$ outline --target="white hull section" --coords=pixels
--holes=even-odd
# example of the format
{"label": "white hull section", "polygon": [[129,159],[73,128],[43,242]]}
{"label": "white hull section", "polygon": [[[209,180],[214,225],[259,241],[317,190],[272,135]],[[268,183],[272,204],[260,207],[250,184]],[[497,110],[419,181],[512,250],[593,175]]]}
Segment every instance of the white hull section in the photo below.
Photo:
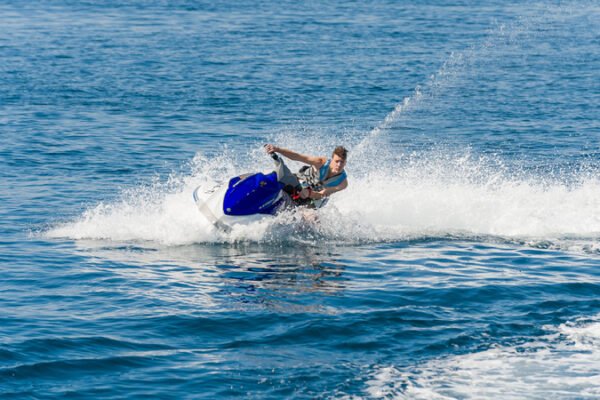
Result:
{"label": "white hull section", "polygon": [[236,216],[226,215],[223,208],[224,198],[228,188],[228,183],[226,183],[207,189],[200,186],[195,189],[193,194],[194,200],[201,214],[218,229],[226,233],[230,232],[233,225],[238,224],[246,225],[263,219],[269,215],[259,214],[244,216]]}

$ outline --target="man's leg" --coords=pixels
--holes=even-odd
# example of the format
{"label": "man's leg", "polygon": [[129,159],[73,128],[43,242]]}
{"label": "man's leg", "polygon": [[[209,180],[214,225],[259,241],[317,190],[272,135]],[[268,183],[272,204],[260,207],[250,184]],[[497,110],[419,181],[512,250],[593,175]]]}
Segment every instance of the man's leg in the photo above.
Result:
{"label": "man's leg", "polygon": [[276,165],[275,173],[276,171],[278,181],[282,183],[286,186],[296,187],[299,185],[299,181],[297,177],[290,170],[280,158],[278,161],[275,161]]}

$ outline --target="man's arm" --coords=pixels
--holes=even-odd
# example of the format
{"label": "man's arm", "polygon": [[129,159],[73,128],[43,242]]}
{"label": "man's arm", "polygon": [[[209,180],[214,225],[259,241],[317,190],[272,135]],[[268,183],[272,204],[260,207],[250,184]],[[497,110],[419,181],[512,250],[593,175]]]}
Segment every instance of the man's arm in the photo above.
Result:
{"label": "man's arm", "polygon": [[315,199],[321,199],[330,195],[336,192],[346,189],[348,185],[348,183],[347,179],[343,179],[345,180],[340,184],[336,186],[326,188],[320,191],[315,191],[311,192],[310,197],[310,198]]}
{"label": "man's arm", "polygon": [[319,168],[325,164],[327,160],[323,157],[311,156],[298,153],[291,150],[275,146],[271,144],[267,144],[265,147],[266,151],[270,154],[276,152],[292,160],[315,166],[317,168]]}

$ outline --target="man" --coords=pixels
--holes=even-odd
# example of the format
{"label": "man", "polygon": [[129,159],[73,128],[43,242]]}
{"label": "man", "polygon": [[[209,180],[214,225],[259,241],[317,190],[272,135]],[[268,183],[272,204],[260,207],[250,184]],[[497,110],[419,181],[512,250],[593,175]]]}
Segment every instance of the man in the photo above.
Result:
{"label": "man", "polygon": [[[320,208],[327,202],[327,197],[336,192],[346,189],[348,185],[346,173],[344,169],[346,165],[347,151],[342,145],[335,148],[330,159],[323,157],[305,155],[283,148],[275,146],[271,144],[268,144],[264,147],[269,154],[278,153],[287,158],[307,164],[309,165],[304,167],[292,179],[285,182],[287,186],[286,192],[288,192],[296,205],[305,205],[311,208]],[[287,171],[285,175],[291,175]]]}

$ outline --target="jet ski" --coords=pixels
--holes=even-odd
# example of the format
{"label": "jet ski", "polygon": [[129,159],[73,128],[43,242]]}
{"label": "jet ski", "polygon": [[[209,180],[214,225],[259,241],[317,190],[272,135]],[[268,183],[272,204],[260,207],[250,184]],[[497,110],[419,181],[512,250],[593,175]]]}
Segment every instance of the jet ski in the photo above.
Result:
{"label": "jet ski", "polygon": [[248,223],[256,221],[270,215],[274,215],[284,209],[292,206],[293,202],[285,189],[298,186],[297,178],[289,172],[283,161],[276,153],[270,154],[276,165],[275,171],[268,173],[257,172],[234,177],[226,183],[208,189],[200,187],[196,188],[193,193],[194,200],[201,214],[218,229],[226,233],[231,232],[231,225],[238,223]]}

